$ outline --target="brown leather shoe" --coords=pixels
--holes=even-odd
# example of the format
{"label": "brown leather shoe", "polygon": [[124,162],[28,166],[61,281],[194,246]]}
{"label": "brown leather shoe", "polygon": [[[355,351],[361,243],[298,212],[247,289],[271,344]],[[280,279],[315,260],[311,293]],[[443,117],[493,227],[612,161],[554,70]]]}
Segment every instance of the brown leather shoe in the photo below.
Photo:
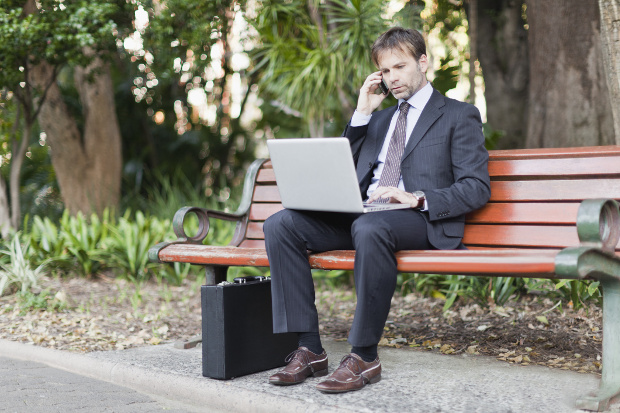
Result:
{"label": "brown leather shoe", "polygon": [[309,376],[318,377],[327,375],[328,371],[328,359],[325,351],[318,355],[313,353],[305,347],[300,347],[289,355],[285,360],[288,364],[284,369],[273,375],[269,378],[269,382],[276,385],[292,385],[302,383]]}
{"label": "brown leather shoe", "polygon": [[381,364],[378,358],[371,362],[364,362],[358,354],[351,353],[342,359],[340,365],[328,378],[317,385],[317,389],[326,393],[341,393],[361,389],[367,384],[372,384],[378,382],[381,378]]}

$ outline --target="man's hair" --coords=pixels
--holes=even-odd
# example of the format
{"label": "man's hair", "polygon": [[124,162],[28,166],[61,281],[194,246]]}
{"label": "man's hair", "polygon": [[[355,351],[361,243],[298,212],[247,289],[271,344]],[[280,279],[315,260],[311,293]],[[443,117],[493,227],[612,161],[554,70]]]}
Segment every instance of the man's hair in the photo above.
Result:
{"label": "man's hair", "polygon": [[418,61],[421,55],[426,55],[426,47],[424,39],[420,32],[416,30],[399,27],[393,27],[381,35],[379,37],[372,45],[372,59],[375,65],[378,67],[378,58],[381,53],[388,50],[398,49],[404,52],[408,52]]}

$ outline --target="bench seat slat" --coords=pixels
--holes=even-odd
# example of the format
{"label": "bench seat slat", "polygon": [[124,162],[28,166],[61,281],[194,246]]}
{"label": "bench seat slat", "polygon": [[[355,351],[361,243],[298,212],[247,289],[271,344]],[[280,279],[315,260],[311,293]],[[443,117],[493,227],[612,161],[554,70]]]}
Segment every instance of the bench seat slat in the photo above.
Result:
{"label": "bench seat slat", "polygon": [[[541,250],[506,249],[502,250],[416,251],[397,252],[398,270],[402,272],[412,272],[446,274],[479,275],[491,275],[511,273],[520,274],[528,274],[533,277],[553,277],[554,269],[554,261],[557,251]],[[159,258],[165,262],[186,262],[194,264],[202,264],[232,266],[239,265],[264,267],[269,265],[265,249],[208,246],[185,244],[171,244],[160,251]],[[329,270],[334,269],[352,270],[354,261],[355,251],[329,251],[322,253],[310,254],[310,263],[313,268]]]}

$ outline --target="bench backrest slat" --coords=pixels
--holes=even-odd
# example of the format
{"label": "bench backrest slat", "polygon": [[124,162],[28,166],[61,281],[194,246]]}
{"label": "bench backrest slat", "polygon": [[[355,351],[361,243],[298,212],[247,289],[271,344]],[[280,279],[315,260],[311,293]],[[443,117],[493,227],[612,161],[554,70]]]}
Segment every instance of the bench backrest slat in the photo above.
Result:
{"label": "bench backrest slat", "polygon": [[501,181],[491,181],[491,202],[514,201],[580,201],[587,198],[609,198],[620,199],[620,179],[588,179],[566,180],[565,179],[553,180]]}
{"label": "bench backrest slat", "polygon": [[253,198],[253,202],[280,203],[280,197],[277,186],[275,184],[269,185],[257,185],[255,188]]}
{"label": "bench backrest slat", "polygon": [[463,242],[467,245],[476,245],[480,246],[499,245],[506,247],[558,248],[564,247],[568,245],[579,245],[577,234],[574,226],[549,226],[543,229],[539,226],[527,225],[493,225],[491,231],[488,225],[478,225],[472,224],[467,226],[467,230]]}
{"label": "bench backrest slat", "polygon": [[490,203],[484,208],[478,210],[468,215],[467,220],[468,223],[486,224],[500,224],[504,223],[521,224],[560,224],[575,225],[579,204],[574,202],[570,203],[543,203],[539,202],[525,203],[513,203],[500,202],[496,203]]}
{"label": "bench backrest slat", "polygon": [[[620,146],[583,148],[557,148],[490,151],[489,171],[491,178],[491,200],[485,207],[468,215],[464,241],[467,246],[473,249],[531,248],[536,249],[556,249],[579,245],[575,226],[577,211],[581,200],[589,198],[612,198],[620,200]],[[257,175],[249,218],[241,246],[249,248],[264,248],[262,224],[272,214],[282,209],[271,162],[266,161]]]}
{"label": "bench backrest slat", "polygon": [[574,177],[585,176],[592,177],[597,175],[601,177],[620,174],[620,165],[617,161],[617,157],[605,157],[581,158],[565,159],[567,158],[552,159],[546,159],[542,162],[538,159],[499,160],[490,163],[489,168],[489,172],[492,176],[499,177],[518,177],[523,180],[530,176],[534,179],[539,179],[544,176],[553,176]]}

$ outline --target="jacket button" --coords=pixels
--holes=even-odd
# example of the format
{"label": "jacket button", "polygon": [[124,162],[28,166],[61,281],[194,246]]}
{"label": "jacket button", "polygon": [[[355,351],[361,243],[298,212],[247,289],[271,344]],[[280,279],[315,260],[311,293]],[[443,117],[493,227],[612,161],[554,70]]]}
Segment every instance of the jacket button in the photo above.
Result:
{"label": "jacket button", "polygon": [[373,166],[372,162],[369,162],[368,165],[369,168],[372,168],[372,164]]}

